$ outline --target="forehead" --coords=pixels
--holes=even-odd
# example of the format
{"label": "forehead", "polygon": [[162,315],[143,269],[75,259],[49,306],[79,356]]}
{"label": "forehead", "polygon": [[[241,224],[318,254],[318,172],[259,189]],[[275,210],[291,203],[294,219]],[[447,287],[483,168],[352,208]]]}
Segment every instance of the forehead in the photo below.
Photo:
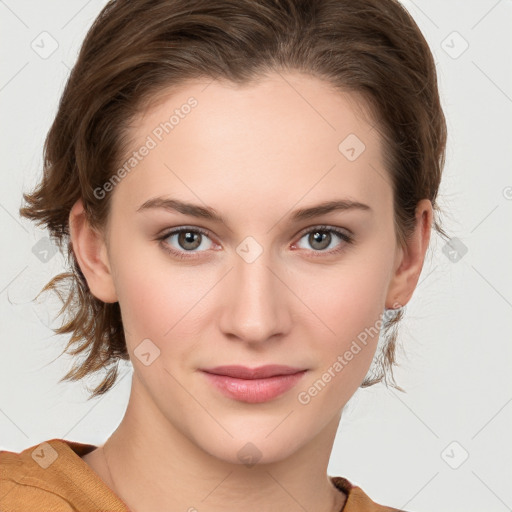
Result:
{"label": "forehead", "polygon": [[295,202],[307,193],[312,198],[337,190],[343,195],[372,201],[387,184],[383,162],[380,136],[360,96],[335,90],[331,85],[317,78],[298,73],[277,73],[252,83],[241,86],[230,82],[207,79],[185,83],[176,88],[161,91],[133,122],[130,129],[131,148],[134,152],[145,145],[152,148],[136,164],[117,188],[129,193],[131,200],[140,204],[150,196],[166,194],[186,196],[191,200],[195,195],[205,200],[215,192],[236,202],[247,204],[286,192],[289,202]]}
{"label": "forehead", "polygon": [[[245,126],[253,129],[253,137],[260,133],[261,123],[265,124],[269,133],[275,128],[287,129],[281,134],[303,132],[312,140],[323,137],[330,131],[340,136],[348,130],[355,130],[363,138],[367,130],[373,131],[375,123],[368,104],[361,93],[337,91],[330,83],[310,75],[298,72],[276,72],[244,84],[238,84],[225,80],[205,79],[185,82],[179,85],[160,90],[144,103],[137,118],[131,125],[129,132],[134,141],[151,132],[161,123],[170,120],[175,112],[171,129],[175,135],[184,128],[178,126],[189,113],[194,114],[186,124],[204,127],[210,137],[218,133],[220,137],[226,134],[224,128]],[[197,105],[191,109],[187,106],[192,97]],[[277,142],[284,143],[285,136]],[[215,123],[216,130],[210,130]]]}

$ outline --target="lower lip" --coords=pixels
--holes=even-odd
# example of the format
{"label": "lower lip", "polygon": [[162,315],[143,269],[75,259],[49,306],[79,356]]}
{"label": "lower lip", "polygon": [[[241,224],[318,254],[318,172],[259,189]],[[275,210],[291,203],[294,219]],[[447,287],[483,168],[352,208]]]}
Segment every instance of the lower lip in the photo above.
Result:
{"label": "lower lip", "polygon": [[214,386],[226,396],[236,400],[248,403],[262,403],[273,399],[283,394],[295,386],[302,378],[307,370],[298,373],[289,375],[282,375],[261,379],[252,379],[254,380],[236,378],[203,372]]}

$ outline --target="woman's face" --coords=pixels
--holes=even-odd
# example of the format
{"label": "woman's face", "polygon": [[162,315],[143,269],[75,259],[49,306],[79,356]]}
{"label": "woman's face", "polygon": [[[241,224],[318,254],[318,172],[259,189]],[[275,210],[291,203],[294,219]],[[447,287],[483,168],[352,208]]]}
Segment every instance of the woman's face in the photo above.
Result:
{"label": "woman's face", "polygon": [[[362,118],[350,98],[332,90],[326,83],[301,74],[274,75],[254,85],[242,87],[219,82],[194,82],[174,92],[133,125],[133,154],[128,155],[121,181],[110,190],[112,203],[108,227],[108,259],[125,329],[127,345],[134,368],[134,388],[146,410],[143,421],[151,422],[157,433],[172,428],[206,452],[222,460],[239,463],[244,452],[264,463],[287,457],[337,423],[342,409],[364,379],[375,351],[384,307],[391,307],[395,298],[390,285],[401,255],[395,241],[392,188],[385,168],[378,131]],[[218,389],[202,369],[225,365],[241,365],[252,368],[271,364],[287,365],[305,371],[286,392],[269,398],[260,394],[229,396]],[[303,213],[320,204],[353,201],[367,206]],[[195,206],[172,209],[170,200]],[[181,235],[170,231],[187,228]]]}

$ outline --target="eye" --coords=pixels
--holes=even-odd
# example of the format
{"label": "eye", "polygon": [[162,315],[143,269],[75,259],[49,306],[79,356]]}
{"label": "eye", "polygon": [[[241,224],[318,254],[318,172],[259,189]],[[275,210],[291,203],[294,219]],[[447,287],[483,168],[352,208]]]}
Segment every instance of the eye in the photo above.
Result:
{"label": "eye", "polygon": [[[181,227],[181,228],[170,231],[158,239],[162,242],[163,248],[178,258],[184,258],[193,257],[195,256],[185,254],[188,253],[203,252],[202,250],[198,251],[195,250],[200,248],[207,250],[211,248],[213,244],[210,239],[209,239],[207,231],[200,228]],[[206,239],[210,240],[210,243],[204,243]],[[175,244],[173,248],[173,243]]]}
{"label": "eye", "polygon": [[[301,240],[306,237],[306,243],[310,245],[313,249],[313,252],[319,253],[313,256],[320,256],[326,254],[335,254],[344,250],[347,244],[353,244],[353,237],[340,229],[328,226],[317,226],[309,229],[301,235]],[[332,249],[333,245],[336,246],[336,238],[341,240],[346,243],[338,244],[338,248]],[[329,248],[330,246],[332,250],[324,250]]]}
{"label": "eye", "polygon": [[[162,248],[174,256],[181,259],[192,258],[196,257],[196,252],[205,252],[212,248],[214,244],[209,237],[209,233],[201,228],[184,226],[167,232],[162,236],[157,239],[161,241]],[[311,252],[315,256],[324,256],[327,254],[336,254],[344,250],[348,244],[352,244],[354,240],[352,236],[338,228],[323,225],[310,228],[301,234],[301,239],[307,237],[307,242],[312,248]],[[332,244],[336,245],[336,239],[344,241],[338,248],[332,249]],[[324,250],[330,247],[330,250]],[[295,243],[292,247],[296,247]],[[204,250],[196,250],[201,248]]]}

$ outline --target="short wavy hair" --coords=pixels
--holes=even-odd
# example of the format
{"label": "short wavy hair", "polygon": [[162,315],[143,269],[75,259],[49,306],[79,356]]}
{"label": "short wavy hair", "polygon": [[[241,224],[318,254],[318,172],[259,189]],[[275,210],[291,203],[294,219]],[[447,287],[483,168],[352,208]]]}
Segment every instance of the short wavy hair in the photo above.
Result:
{"label": "short wavy hair", "polygon": [[[129,360],[119,303],[104,303],[92,295],[75,257],[69,237],[69,213],[75,202],[82,199],[87,217],[93,227],[103,227],[109,214],[110,199],[96,197],[93,191],[111,179],[130,144],[127,134],[131,123],[142,110],[155,102],[160,92],[197,78],[223,79],[238,84],[249,84],[274,71],[299,71],[323,80],[340,92],[357,93],[371,113],[384,144],[385,165],[392,185],[394,202],[394,223],[397,241],[402,247],[414,230],[416,204],[425,197],[431,201],[434,215],[433,226],[439,235],[448,239],[438,219],[439,209],[436,201],[445,157],[446,124],[439,97],[435,64],[427,42],[412,17],[397,0],[170,0],[114,0],[107,3],[89,29],[60,100],[56,116],[45,140],[43,178],[33,191],[22,195],[27,204],[20,208],[20,215],[45,225],[60,249],[67,243],[67,272],[55,276],[40,292],[52,290],[61,297],[63,321],[56,334],[72,334],[64,351],[74,356],[85,355],[61,380],[77,380],[106,368],[106,375],[89,398],[103,394],[115,384],[120,360]],[[398,323],[405,312],[402,308],[387,316],[383,329],[385,343],[361,386],[367,387],[383,380],[400,390],[393,377]]]}

